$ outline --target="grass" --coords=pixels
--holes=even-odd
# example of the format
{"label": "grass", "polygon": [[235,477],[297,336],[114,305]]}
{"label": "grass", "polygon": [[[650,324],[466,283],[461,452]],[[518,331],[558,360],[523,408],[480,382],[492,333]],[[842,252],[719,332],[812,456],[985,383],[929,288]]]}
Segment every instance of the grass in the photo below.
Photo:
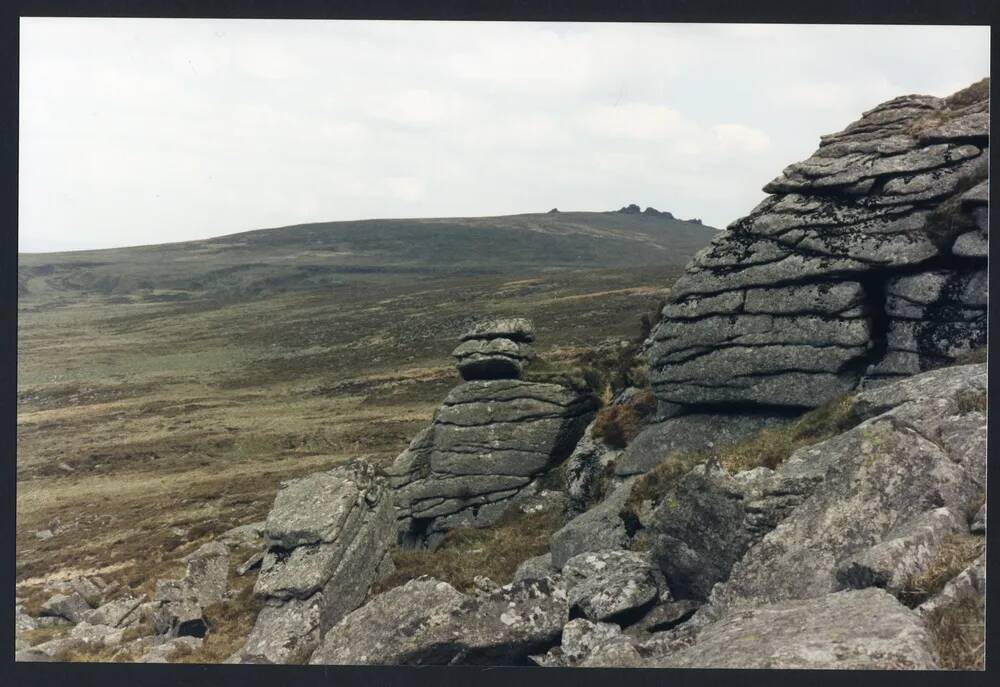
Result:
{"label": "grass", "polygon": [[979,364],[987,362],[988,347],[984,345],[973,349],[962,354],[957,357],[954,364],[958,365]]}
{"label": "grass", "polygon": [[649,421],[656,409],[655,397],[650,389],[644,389],[627,402],[619,405],[602,407],[595,416],[594,425],[592,432],[594,437],[600,439],[609,446],[620,449],[628,445]]}
{"label": "grass", "polygon": [[987,395],[986,391],[972,390],[964,390],[959,392],[956,398],[959,414],[963,415],[972,412],[987,413]]}
{"label": "grass", "polygon": [[925,624],[930,633],[939,657],[940,667],[947,670],[975,670],[980,671],[985,669],[985,597],[977,598],[965,597],[939,607],[927,614]]}
{"label": "grass", "polygon": [[474,588],[474,577],[485,576],[499,584],[506,584],[512,581],[515,570],[525,559],[548,553],[550,535],[562,524],[560,513],[547,511],[526,515],[512,508],[495,526],[487,528],[462,528],[448,532],[440,546],[434,550],[395,550],[393,557],[396,568],[395,572],[380,583],[372,593],[378,593],[401,585],[414,578],[425,575],[447,582],[460,591],[469,592]]}
{"label": "grass", "polygon": [[[51,595],[46,583],[75,575],[96,575],[122,585],[122,592],[151,593],[156,580],[182,576],[181,557],[226,529],[266,517],[280,482],[363,456],[382,467],[392,460],[427,422],[445,394],[460,381],[449,356],[459,334],[475,318],[503,314],[523,315],[535,320],[539,353],[555,376],[575,375],[582,385],[583,352],[605,345],[616,351],[639,334],[638,314],[654,308],[681,268],[659,267],[567,272],[357,284],[323,292],[283,294],[257,299],[115,304],[102,295],[49,298],[34,292],[19,303],[17,455],[16,592],[31,614]],[[237,642],[237,626],[249,631],[250,621],[218,617],[212,637],[191,659],[212,662]],[[33,536],[57,517],[63,527],[47,542]],[[229,615],[238,609],[223,607],[216,612]]]}
{"label": "grass", "polygon": [[852,395],[842,395],[806,413],[793,422],[765,428],[733,444],[719,446],[711,451],[705,450],[674,453],[666,456],[662,462],[636,480],[623,511],[635,518],[641,510],[643,502],[650,501],[658,503],[670,492],[684,474],[710,458],[716,458],[721,466],[733,473],[763,467],[774,469],[800,448],[817,443],[856,426],[861,421],[853,410]]}
{"label": "grass", "polygon": [[898,596],[902,602],[911,608],[915,608],[940,592],[948,582],[970,565],[985,549],[985,538],[972,535],[954,535],[943,542],[934,559],[921,573],[907,580]]}

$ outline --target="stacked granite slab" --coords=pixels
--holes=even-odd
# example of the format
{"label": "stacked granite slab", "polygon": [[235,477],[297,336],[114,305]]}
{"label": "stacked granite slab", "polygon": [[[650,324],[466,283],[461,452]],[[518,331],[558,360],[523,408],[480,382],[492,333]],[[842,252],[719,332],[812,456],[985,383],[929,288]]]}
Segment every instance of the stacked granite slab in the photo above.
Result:
{"label": "stacked granite slab", "polygon": [[435,546],[447,530],[459,527],[481,527],[493,524],[512,504],[537,492],[539,477],[570,454],[599,404],[593,394],[555,383],[532,382],[520,378],[525,363],[533,357],[529,345],[535,336],[530,322],[518,317],[480,322],[464,334],[455,355],[464,382],[451,391],[436,412],[431,425],[420,432],[389,469],[402,546],[413,547]]}
{"label": "stacked granite slab", "polygon": [[372,466],[364,461],[356,461],[350,464],[283,483],[263,528],[267,546],[254,591],[264,604],[245,644],[228,662],[287,664],[305,661],[319,643],[323,634],[343,617],[363,603],[373,583],[391,569],[389,549],[396,539],[391,494]]}
{"label": "stacked granite slab", "polygon": [[936,367],[985,342],[988,143],[988,101],[970,90],[948,98],[901,96],[870,110],[840,133],[822,137],[820,147],[809,159],[792,165],[763,189],[770,195],[698,254],[677,282],[651,338],[651,375],[662,418],[695,411],[745,411],[748,406],[808,408],[856,387],[861,381],[883,381]]}

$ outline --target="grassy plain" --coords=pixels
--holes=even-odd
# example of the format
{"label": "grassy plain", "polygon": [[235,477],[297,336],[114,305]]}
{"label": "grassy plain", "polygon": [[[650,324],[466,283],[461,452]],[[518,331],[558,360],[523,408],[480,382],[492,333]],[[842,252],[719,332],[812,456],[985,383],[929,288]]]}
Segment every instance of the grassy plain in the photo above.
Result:
{"label": "grassy plain", "polygon": [[[42,598],[45,580],[95,573],[148,593],[157,579],[182,573],[178,559],[220,531],[265,517],[281,480],[323,469],[361,455],[381,465],[391,461],[423,425],[458,378],[449,355],[461,330],[475,319],[492,314],[524,315],[536,321],[539,354],[548,361],[571,361],[602,342],[636,337],[641,315],[655,309],[681,268],[663,266],[542,272],[523,275],[401,278],[356,282],[305,292],[272,293],[260,298],[205,296],[170,302],[123,302],[111,294],[29,295],[18,304],[17,592],[31,608]],[[48,529],[56,535],[43,541],[35,533]]]}

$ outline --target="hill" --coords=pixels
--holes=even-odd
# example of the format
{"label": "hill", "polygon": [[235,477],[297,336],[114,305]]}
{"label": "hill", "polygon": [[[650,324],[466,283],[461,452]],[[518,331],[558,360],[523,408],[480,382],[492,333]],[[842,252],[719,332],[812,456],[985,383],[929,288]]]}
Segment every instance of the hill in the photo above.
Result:
{"label": "hill", "polygon": [[646,265],[682,265],[718,232],[697,222],[678,220],[667,214],[619,212],[556,212],[480,218],[394,219],[317,223],[258,230],[196,241],[100,250],[19,255],[19,296],[29,299],[90,294],[144,301],[184,300],[200,295],[225,296],[255,296],[333,286],[359,281],[518,274],[549,269],[604,268]]}

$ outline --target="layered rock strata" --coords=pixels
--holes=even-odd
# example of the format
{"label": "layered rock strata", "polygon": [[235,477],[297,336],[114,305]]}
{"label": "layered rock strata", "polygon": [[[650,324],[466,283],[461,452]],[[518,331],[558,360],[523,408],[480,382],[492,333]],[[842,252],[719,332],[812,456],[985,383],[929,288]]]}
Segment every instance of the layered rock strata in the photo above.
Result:
{"label": "layered rock strata", "polygon": [[[540,476],[568,457],[595,412],[599,401],[590,393],[554,383],[543,383],[511,378],[469,380],[452,389],[436,412],[431,425],[420,432],[388,470],[399,524],[401,544],[406,547],[435,546],[447,530],[459,527],[479,527],[491,525],[513,504],[538,492]],[[464,337],[504,334],[522,337],[532,329],[527,321],[511,319],[472,328]]]}
{"label": "layered rock strata", "polygon": [[671,299],[651,337],[651,378],[663,417],[690,412],[745,410],[750,406],[808,408],[856,387],[862,379],[881,380],[916,373],[954,360],[958,354],[985,343],[988,132],[988,99],[971,90],[946,99],[907,95],[879,105],[839,133],[822,137],[819,149],[806,161],[792,165],[763,189],[771,195],[698,254],[672,289]]}
{"label": "layered rock strata", "polygon": [[284,483],[278,493],[263,529],[267,547],[254,591],[265,602],[246,643],[234,660],[253,663],[294,663],[306,660],[319,643],[323,633],[361,604],[389,559],[389,549],[395,538],[395,522],[390,492],[368,463],[357,461],[351,464]]}

